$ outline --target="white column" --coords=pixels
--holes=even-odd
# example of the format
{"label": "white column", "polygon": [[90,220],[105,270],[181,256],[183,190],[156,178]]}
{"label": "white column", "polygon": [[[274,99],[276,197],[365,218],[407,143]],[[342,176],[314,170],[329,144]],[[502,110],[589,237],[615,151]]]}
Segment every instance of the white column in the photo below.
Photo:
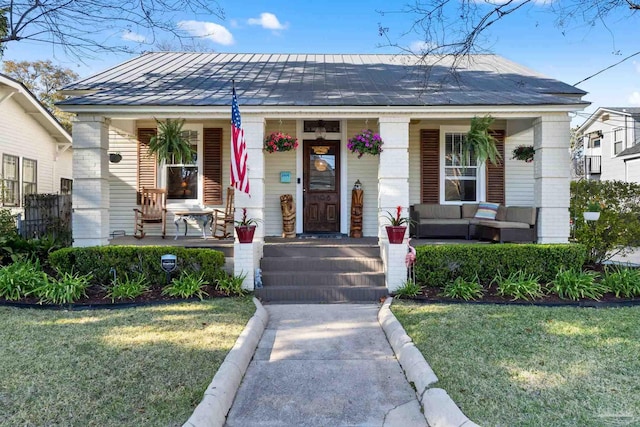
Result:
{"label": "white column", "polygon": [[539,208],[538,225],[538,243],[567,243],[570,231],[569,217],[570,187],[570,160],[569,156],[570,134],[570,121],[567,113],[543,115],[534,121],[534,146],[535,150],[534,169],[534,193],[535,205]]}
{"label": "white column", "polygon": [[378,233],[381,249],[381,255],[384,261],[387,288],[391,292],[395,291],[404,281],[406,277],[406,268],[404,263],[407,249],[405,244],[389,244],[385,228],[390,223],[382,217],[387,211],[394,215],[398,205],[403,207],[402,216],[408,217],[409,193],[409,124],[410,118],[406,116],[399,116],[395,117],[383,117],[379,118],[380,135],[384,143],[379,163],[378,174]]}
{"label": "white column", "polygon": [[109,207],[110,203],[109,186],[108,152],[109,142],[108,134],[109,120],[102,116],[78,115],[73,122],[73,186],[72,199],[73,213],[72,217],[74,246],[78,247],[102,245],[108,245],[109,221]]}
{"label": "white column", "polygon": [[259,263],[263,253],[264,238],[265,200],[265,164],[263,148],[265,129],[265,118],[261,116],[242,115],[242,124],[244,131],[248,158],[247,162],[250,187],[250,196],[237,190],[235,194],[235,219],[239,221],[242,216],[242,209],[246,207],[248,217],[259,220],[255,233],[253,243],[247,244],[238,243],[237,237],[234,246],[234,276],[247,275],[243,283],[243,289],[254,290],[255,269],[259,267]]}

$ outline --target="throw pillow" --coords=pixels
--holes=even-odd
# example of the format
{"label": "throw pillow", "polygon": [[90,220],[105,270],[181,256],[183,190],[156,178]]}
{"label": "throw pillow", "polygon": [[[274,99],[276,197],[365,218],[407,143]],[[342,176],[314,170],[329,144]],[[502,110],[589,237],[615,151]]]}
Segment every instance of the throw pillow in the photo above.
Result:
{"label": "throw pillow", "polygon": [[492,203],[484,202],[479,204],[474,218],[478,219],[482,219],[495,220],[499,205],[498,203]]}

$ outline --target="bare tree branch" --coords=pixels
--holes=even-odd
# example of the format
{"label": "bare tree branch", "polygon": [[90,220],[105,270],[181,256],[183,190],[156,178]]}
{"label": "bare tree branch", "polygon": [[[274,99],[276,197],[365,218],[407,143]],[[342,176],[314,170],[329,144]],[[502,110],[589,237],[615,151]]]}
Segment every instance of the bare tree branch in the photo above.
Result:
{"label": "bare tree branch", "polygon": [[[93,58],[104,52],[132,52],[131,42],[122,38],[125,32],[140,35],[140,44],[152,45],[159,36],[176,40],[194,40],[191,36],[178,26],[177,17],[186,11],[219,19],[225,18],[223,12],[215,1],[203,0],[12,0],[8,1],[0,0],[0,51],[8,43],[13,43],[23,40],[28,40],[44,42],[63,49],[67,54],[78,59]],[[6,30],[2,31],[2,22],[7,22]]]}

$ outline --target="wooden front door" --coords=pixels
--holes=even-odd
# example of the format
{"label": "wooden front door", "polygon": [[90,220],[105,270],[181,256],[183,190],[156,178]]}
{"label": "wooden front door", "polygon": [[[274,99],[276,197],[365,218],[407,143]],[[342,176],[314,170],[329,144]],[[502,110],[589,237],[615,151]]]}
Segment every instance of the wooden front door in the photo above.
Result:
{"label": "wooden front door", "polygon": [[305,140],[304,148],[304,233],[336,233],[340,231],[340,160],[339,156],[340,146],[339,141],[313,140]]}

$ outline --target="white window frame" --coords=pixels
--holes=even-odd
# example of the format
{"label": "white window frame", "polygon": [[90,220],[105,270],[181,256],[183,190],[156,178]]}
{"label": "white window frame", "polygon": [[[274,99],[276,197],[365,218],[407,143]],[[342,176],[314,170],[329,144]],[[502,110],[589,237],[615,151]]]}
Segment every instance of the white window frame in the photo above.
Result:
{"label": "white window frame", "polygon": [[[204,195],[203,194],[203,135],[204,125],[200,123],[185,123],[182,129],[184,131],[197,131],[197,157],[195,165],[197,167],[198,173],[197,187],[198,195],[197,199],[171,199],[167,197],[167,206],[175,209],[188,208],[196,206],[203,206]],[[160,168],[158,168],[159,173],[158,180],[162,188],[168,189],[168,181],[167,177],[169,165],[163,162]],[[182,164],[172,164],[169,166],[179,166]],[[184,166],[195,166],[192,164],[184,164]]]}
{"label": "white window frame", "polygon": [[[625,150],[625,145],[624,140],[625,142],[624,128],[617,128],[613,130],[612,135],[612,157],[616,156],[621,152]],[[615,150],[616,143],[620,143],[621,147],[619,152],[616,152],[616,148]],[[621,135],[621,139],[619,141],[616,137],[616,135],[619,131]]]}
{"label": "white window frame", "polygon": [[439,155],[440,159],[439,176],[439,186],[440,192],[439,196],[440,204],[445,204],[458,205],[468,203],[476,203],[486,201],[486,170],[485,163],[477,163],[476,186],[476,201],[445,201],[445,185],[446,181],[445,166],[446,142],[446,134],[450,134],[454,133],[459,134],[465,134],[470,130],[470,126],[456,126],[450,125],[448,126],[440,126],[440,138]]}
{"label": "white window frame", "polygon": [[[28,194],[37,194],[38,188],[38,161],[34,159],[24,158],[22,160],[22,197],[24,197]],[[31,182],[26,180],[25,172],[27,171],[26,164],[28,162],[33,162],[34,166],[35,181]],[[27,193],[26,186],[32,184],[35,186],[35,191]]]}
{"label": "white window frame", "polygon": [[[21,178],[20,174],[21,170],[20,165],[20,157],[12,154],[3,153],[2,158],[2,169],[1,167],[2,175],[2,190],[5,194],[2,194],[1,200],[3,206],[17,207],[21,206],[21,190],[22,192],[21,183]],[[16,171],[15,175],[15,179],[11,179],[7,178],[8,174],[5,169],[5,158],[14,158],[16,163],[15,166]],[[6,197],[6,193],[7,181],[10,181],[15,184],[17,195],[14,194],[15,204],[13,200],[7,202],[5,198]]]}

